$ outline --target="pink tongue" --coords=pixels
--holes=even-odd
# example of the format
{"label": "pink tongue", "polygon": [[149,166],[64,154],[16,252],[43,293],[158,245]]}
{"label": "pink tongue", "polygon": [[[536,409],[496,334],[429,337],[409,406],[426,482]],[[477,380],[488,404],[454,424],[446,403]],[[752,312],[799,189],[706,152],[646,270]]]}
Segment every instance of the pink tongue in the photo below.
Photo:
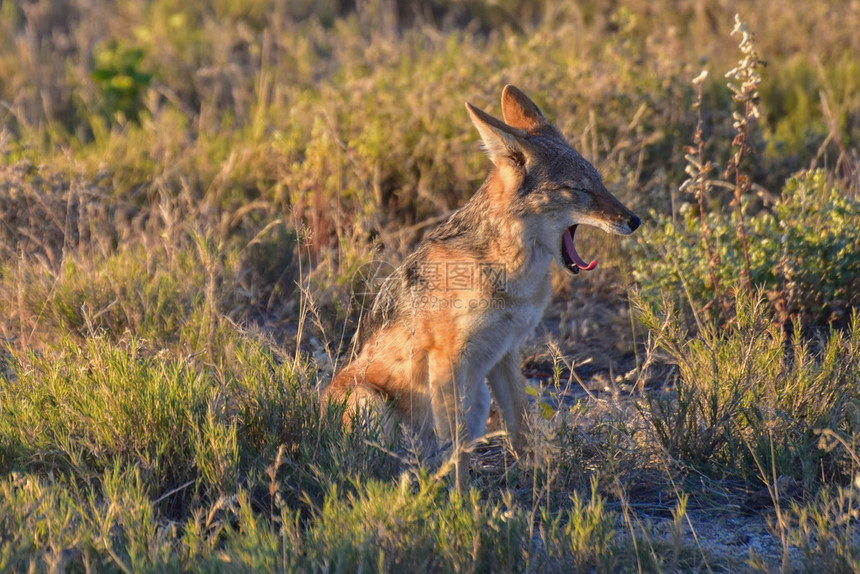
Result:
{"label": "pink tongue", "polygon": [[587,264],[584,261],[577,252],[575,246],[573,238],[577,226],[573,225],[567,229],[563,235],[563,242],[568,255],[577,267],[583,270],[589,271],[597,267],[598,261],[594,260]]}

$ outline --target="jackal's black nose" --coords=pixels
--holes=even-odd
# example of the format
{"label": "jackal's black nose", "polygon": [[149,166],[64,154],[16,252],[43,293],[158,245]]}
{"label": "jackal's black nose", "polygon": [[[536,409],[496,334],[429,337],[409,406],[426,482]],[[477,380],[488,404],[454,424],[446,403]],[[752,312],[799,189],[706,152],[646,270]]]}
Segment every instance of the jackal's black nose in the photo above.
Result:
{"label": "jackal's black nose", "polygon": [[627,223],[630,229],[631,233],[635,231],[640,225],[641,221],[639,217],[635,215],[632,215],[628,221]]}

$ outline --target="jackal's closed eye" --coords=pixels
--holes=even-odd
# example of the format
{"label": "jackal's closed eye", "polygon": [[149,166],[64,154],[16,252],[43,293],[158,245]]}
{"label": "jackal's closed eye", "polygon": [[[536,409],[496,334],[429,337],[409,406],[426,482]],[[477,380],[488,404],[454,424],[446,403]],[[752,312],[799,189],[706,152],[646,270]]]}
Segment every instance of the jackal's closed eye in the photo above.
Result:
{"label": "jackal's closed eye", "polygon": [[553,189],[551,192],[556,193],[565,194],[563,195],[571,196],[579,194],[587,196],[591,194],[591,191],[581,187],[575,186],[564,185]]}

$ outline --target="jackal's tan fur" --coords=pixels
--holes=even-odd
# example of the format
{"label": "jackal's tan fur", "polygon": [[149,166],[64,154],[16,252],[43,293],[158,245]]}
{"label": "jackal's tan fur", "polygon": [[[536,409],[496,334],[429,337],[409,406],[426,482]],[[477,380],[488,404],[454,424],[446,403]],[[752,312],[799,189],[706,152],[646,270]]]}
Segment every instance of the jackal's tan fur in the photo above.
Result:
{"label": "jackal's tan fur", "polygon": [[346,398],[351,411],[375,404],[392,406],[396,418],[414,428],[428,443],[452,441],[462,427],[467,434],[459,439],[474,439],[484,435],[490,404],[489,385],[514,444],[520,445],[527,402],[518,348],[539,320],[551,294],[549,268],[553,259],[570,272],[588,269],[573,247],[565,248],[564,235],[572,225],[588,224],[619,235],[633,233],[640,219],[608,192],[595,168],[570,147],[559,130],[546,119],[536,104],[516,87],[508,85],[501,94],[504,123],[467,103],[466,107],[495,168],[469,202],[429,233],[414,253],[387,279],[370,312],[375,325],[356,358],[338,373],[324,392],[334,398]]}

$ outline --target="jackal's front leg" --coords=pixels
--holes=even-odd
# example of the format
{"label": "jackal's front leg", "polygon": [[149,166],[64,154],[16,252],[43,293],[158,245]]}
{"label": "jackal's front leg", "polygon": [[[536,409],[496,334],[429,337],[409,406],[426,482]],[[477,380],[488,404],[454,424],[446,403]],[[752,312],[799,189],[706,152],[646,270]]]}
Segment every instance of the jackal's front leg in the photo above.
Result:
{"label": "jackal's front leg", "polygon": [[454,470],[456,482],[461,491],[467,486],[470,458],[465,449],[470,438],[467,427],[468,415],[464,406],[464,392],[467,387],[467,369],[463,363],[440,353],[430,355],[428,374],[432,408],[437,439],[440,447],[451,444],[456,457]]}
{"label": "jackal's front leg", "polygon": [[513,445],[517,451],[521,451],[525,445],[524,428],[525,416],[528,402],[525,390],[525,381],[520,369],[520,358],[518,349],[511,349],[502,358],[490,371],[487,377],[495,399],[503,418]]}
{"label": "jackal's front leg", "polygon": [[428,378],[435,431],[440,445],[450,442],[458,442],[458,431],[466,421],[461,406],[462,402],[459,381],[465,379],[465,370],[461,364],[440,353],[431,355],[429,359]]}

